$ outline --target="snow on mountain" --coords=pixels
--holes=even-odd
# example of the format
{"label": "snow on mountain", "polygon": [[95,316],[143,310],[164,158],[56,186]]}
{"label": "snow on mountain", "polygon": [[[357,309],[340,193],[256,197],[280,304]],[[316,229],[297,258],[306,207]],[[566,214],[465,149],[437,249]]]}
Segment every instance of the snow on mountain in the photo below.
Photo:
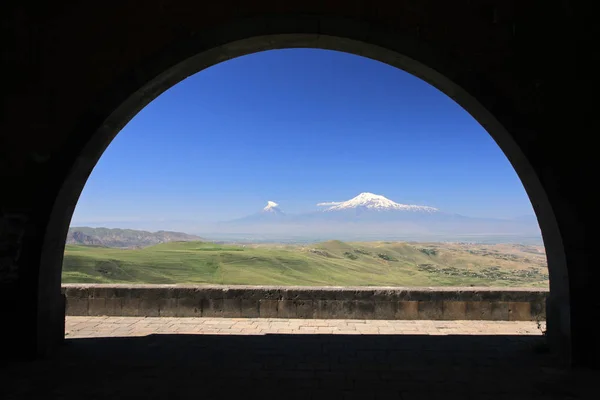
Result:
{"label": "snow on mountain", "polygon": [[465,235],[521,235],[525,234],[538,235],[539,229],[537,223],[494,219],[473,218],[445,212],[429,206],[399,204],[381,195],[365,192],[349,200],[340,202],[318,203],[324,210],[294,214],[283,213],[276,202],[268,201],[266,206],[255,213],[246,217],[224,222],[219,228],[218,233],[235,234],[242,234],[246,237],[259,236],[282,237],[291,235],[298,236],[338,239],[385,240],[389,238],[444,235],[448,236]]}
{"label": "snow on mountain", "polygon": [[342,211],[350,210],[359,208],[377,211],[407,211],[423,213],[436,213],[440,211],[435,208],[426,206],[399,204],[383,196],[367,192],[363,192],[357,196],[347,201],[341,202],[334,202],[318,203],[317,206],[326,206],[325,212]]}
{"label": "snow on mountain", "polygon": [[266,223],[271,223],[278,222],[281,220],[287,219],[287,215],[279,208],[279,204],[272,201],[268,201],[266,206],[260,211],[250,215],[240,218],[228,221],[224,221],[224,223],[229,224],[243,224]]}
{"label": "snow on mountain", "polygon": [[264,212],[280,212],[279,205],[278,203],[272,201],[268,201],[266,206],[263,209]]}
{"label": "snow on mountain", "polygon": [[279,204],[275,202],[271,201],[268,201],[266,206],[263,208],[262,213],[268,213],[284,215],[283,211],[279,208]]}

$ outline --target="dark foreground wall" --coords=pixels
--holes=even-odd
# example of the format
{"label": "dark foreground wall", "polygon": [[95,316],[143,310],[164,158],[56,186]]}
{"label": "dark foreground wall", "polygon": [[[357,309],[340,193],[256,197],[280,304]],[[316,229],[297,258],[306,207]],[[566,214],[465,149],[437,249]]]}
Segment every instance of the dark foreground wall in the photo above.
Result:
{"label": "dark foreground wall", "polygon": [[223,317],[307,318],[380,319],[479,320],[545,320],[545,301],[549,291],[542,289],[502,288],[455,288],[331,287],[228,286],[166,285],[142,285],[64,284],[63,291],[67,300],[67,316],[116,316]]}

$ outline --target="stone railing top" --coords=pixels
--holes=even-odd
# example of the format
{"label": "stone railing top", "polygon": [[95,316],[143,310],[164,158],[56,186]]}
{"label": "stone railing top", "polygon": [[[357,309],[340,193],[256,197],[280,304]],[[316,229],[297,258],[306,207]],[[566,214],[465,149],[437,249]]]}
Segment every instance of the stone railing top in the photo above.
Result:
{"label": "stone railing top", "polygon": [[302,291],[384,291],[407,292],[524,292],[547,293],[550,291],[546,288],[512,287],[477,287],[473,286],[461,287],[397,287],[393,286],[389,287],[375,286],[284,286],[240,285],[213,285],[191,284],[95,284],[72,283],[68,284],[62,284],[62,288],[112,288],[125,289],[129,288],[134,289],[198,289],[221,290],[225,291],[230,290],[272,290],[283,291],[287,290]]}

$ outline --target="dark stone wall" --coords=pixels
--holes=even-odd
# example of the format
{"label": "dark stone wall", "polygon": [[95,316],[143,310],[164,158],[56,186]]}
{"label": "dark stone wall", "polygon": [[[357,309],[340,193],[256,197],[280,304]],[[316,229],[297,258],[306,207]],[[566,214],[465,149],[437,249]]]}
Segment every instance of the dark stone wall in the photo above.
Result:
{"label": "dark stone wall", "polygon": [[67,315],[85,316],[205,317],[258,318],[376,319],[393,320],[399,319],[416,320],[485,320],[540,321],[545,320],[545,302],[549,291],[542,289],[505,288],[404,288],[382,287],[306,287],[191,285],[149,285],[65,284],[63,288],[67,301]]}
{"label": "dark stone wall", "polygon": [[124,124],[157,95],[190,74],[229,58],[260,50],[283,47],[316,47],[337,49],[382,60],[425,79],[456,100],[489,131],[517,171],[537,213],[548,254],[551,288],[547,306],[549,337],[574,365],[599,365],[600,346],[588,324],[598,318],[600,301],[594,289],[600,273],[591,263],[594,252],[590,214],[597,202],[593,193],[595,150],[589,138],[597,124],[593,107],[593,43],[584,3],[486,0],[362,1],[229,1],[209,2],[148,0],[143,3],[127,0],[116,3],[61,0],[50,3],[5,1],[1,7],[3,87],[0,126],[0,296],[12,313],[7,320],[20,319],[20,331],[2,332],[13,345],[10,350],[20,355],[40,355],[53,348],[58,339],[64,313],[59,286],[62,254],[70,218],[85,181],[103,151]]}

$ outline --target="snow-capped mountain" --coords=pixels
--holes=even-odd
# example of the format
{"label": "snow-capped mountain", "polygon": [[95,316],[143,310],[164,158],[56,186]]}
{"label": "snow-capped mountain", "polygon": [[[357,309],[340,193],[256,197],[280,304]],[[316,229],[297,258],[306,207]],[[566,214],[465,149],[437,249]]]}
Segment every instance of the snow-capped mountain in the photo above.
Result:
{"label": "snow-capped mountain", "polygon": [[388,224],[395,221],[420,221],[427,220],[456,219],[454,215],[442,212],[437,208],[421,205],[412,205],[397,203],[381,195],[371,193],[367,192],[363,192],[347,201],[318,203],[317,207],[324,207],[322,210],[302,217],[304,219],[310,219],[334,221],[360,223],[367,223]]}
{"label": "snow-capped mountain", "polygon": [[280,208],[278,203],[272,201],[268,201],[266,206],[260,211],[242,218],[224,222],[227,225],[242,225],[246,226],[250,224],[265,224],[274,222],[277,223],[281,220],[286,219],[286,215]]}
{"label": "snow-capped mountain", "polygon": [[262,213],[282,214],[284,214],[282,210],[279,208],[279,204],[275,202],[271,201],[268,201],[266,206],[263,208]]}
{"label": "snow-capped mountain", "polygon": [[383,196],[367,192],[363,192],[347,201],[318,203],[322,209],[312,212],[293,214],[285,214],[276,202],[269,201],[263,209],[249,216],[224,223],[222,232],[231,233],[243,232],[248,235],[269,235],[273,237],[293,235],[338,239],[353,237],[359,240],[366,238],[373,240],[381,240],[392,237],[405,237],[429,235],[463,235],[467,234],[482,235],[522,235],[539,235],[539,227],[536,222],[495,219],[472,218],[461,215],[444,212],[436,208],[422,205],[410,205],[397,203]]}
{"label": "snow-capped mountain", "polygon": [[339,202],[334,202],[318,203],[317,206],[324,206],[328,207],[322,211],[329,212],[342,211],[362,208],[364,209],[378,211],[408,211],[424,213],[436,213],[440,211],[436,208],[426,206],[399,204],[383,196],[367,192],[364,192],[347,201]]}

